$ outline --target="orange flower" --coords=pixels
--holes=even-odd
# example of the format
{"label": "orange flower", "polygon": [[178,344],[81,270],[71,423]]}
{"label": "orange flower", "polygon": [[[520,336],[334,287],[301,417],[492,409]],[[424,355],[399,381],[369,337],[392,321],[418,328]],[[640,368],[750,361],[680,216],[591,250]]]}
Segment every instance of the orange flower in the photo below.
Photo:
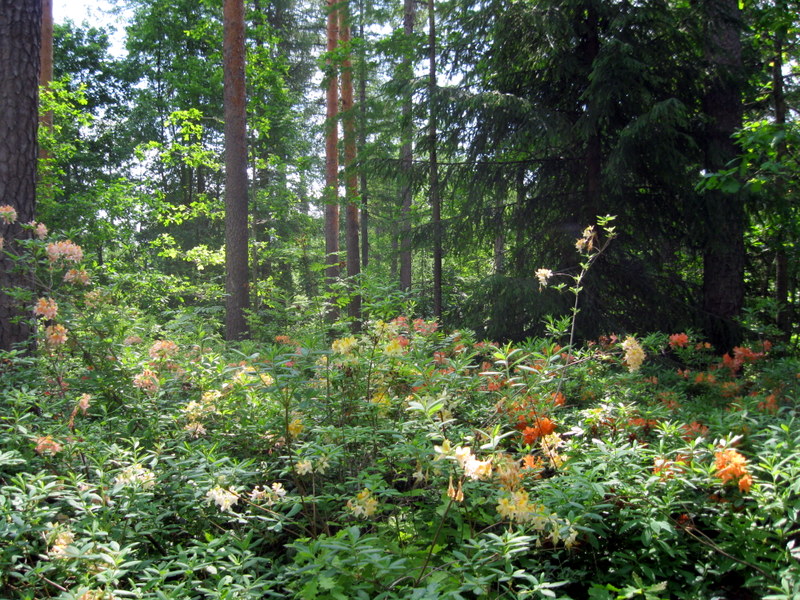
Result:
{"label": "orange flower", "polygon": [[538,438],[547,436],[555,431],[556,425],[552,420],[546,417],[536,419],[533,427],[527,427],[522,431],[526,445],[527,444],[533,444]]}
{"label": "orange flower", "polygon": [[54,347],[64,344],[68,338],[66,328],[62,325],[57,324],[46,327],[45,334],[47,345]]}
{"label": "orange flower", "polygon": [[689,336],[685,333],[678,334],[674,334],[670,335],[669,340],[669,344],[671,348],[686,348],[689,344]]}
{"label": "orange flower", "polygon": [[37,443],[35,449],[36,452],[41,455],[48,454],[54,455],[62,450],[62,446],[58,443],[50,436],[46,436],[37,438]]}
{"label": "orange flower", "polygon": [[555,393],[555,391],[551,396],[552,399],[555,406],[563,406],[565,403],[565,397],[563,393],[559,392]]}
{"label": "orange flower", "polygon": [[748,491],[752,483],[752,479],[747,470],[747,459],[737,451],[729,448],[718,451],[715,455],[715,467],[717,472],[717,476],[721,479],[723,483],[737,482],[742,491]]}

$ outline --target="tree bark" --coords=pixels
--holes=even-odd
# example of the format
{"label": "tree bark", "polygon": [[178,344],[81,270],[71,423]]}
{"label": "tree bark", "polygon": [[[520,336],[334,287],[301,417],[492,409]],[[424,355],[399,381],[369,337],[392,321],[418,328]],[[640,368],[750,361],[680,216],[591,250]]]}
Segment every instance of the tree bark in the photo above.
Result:
{"label": "tree bark", "polygon": [[[29,233],[22,230],[21,224],[34,220],[36,200],[38,101],[42,7],[41,0],[0,0],[0,206],[8,205],[15,209],[17,216],[16,221],[8,223],[0,218],[0,236],[3,240],[4,251],[19,252],[17,241]],[[30,280],[26,273],[14,270],[15,264],[4,252],[0,252],[0,350],[7,350],[30,341],[31,329],[25,308],[2,290],[9,288],[29,286]]]}
{"label": "tree bark", "polygon": [[402,63],[402,75],[404,87],[401,127],[402,144],[400,152],[401,185],[400,200],[400,287],[404,290],[410,290],[412,282],[411,225],[413,144],[413,107],[412,84],[413,72],[410,42],[414,33],[415,11],[415,0],[404,0],[404,33],[406,45]]}
{"label": "tree bark", "polygon": [[[350,32],[348,2],[341,2],[339,10],[339,41],[345,50],[341,68],[341,104],[343,127],[346,214],[345,219],[346,265],[349,286],[352,291],[357,284],[356,279],[360,273],[359,232],[359,209],[357,203],[359,181],[356,166],[357,151],[356,144],[356,122],[353,107],[353,89],[352,66],[350,43],[351,39]],[[348,304],[348,315],[353,321],[353,329],[359,329],[359,321],[361,317],[361,296],[353,293]]]}
{"label": "tree bark", "polygon": [[[359,66],[359,98],[358,102],[359,108],[358,145],[357,154],[362,157],[366,146],[367,124],[367,107],[366,103],[367,97],[366,89],[367,83],[367,59],[365,46],[362,42]],[[369,263],[369,252],[370,248],[368,222],[369,215],[368,208],[368,181],[366,170],[363,166],[359,169],[359,190],[361,202],[361,269],[366,269]],[[363,42],[365,38],[364,28],[365,24],[365,3],[361,0],[359,4],[359,17],[360,21],[359,36]]]}
{"label": "tree bark", "polygon": [[432,210],[433,240],[433,311],[436,318],[441,320],[442,314],[442,240],[441,208],[437,152],[437,136],[436,95],[437,91],[436,70],[436,34],[434,0],[428,0],[429,34],[429,130],[430,156],[430,199]]}
{"label": "tree bark", "polygon": [[[741,313],[744,300],[744,277],[745,255],[744,238],[745,218],[742,194],[728,194],[716,189],[705,193],[704,200],[706,234],[703,256],[703,308],[706,335],[720,352],[726,352],[741,342],[742,334],[734,319]],[[703,103],[709,123],[705,135],[705,155],[706,169],[712,172],[720,171],[736,158],[738,151],[732,136],[741,127],[743,110],[741,94],[742,90],[741,24],[737,0],[705,0],[701,4],[705,21],[706,56],[709,78]]]}
{"label": "tree bark", "polygon": [[244,0],[224,0],[223,11],[224,34],[223,51],[224,70],[225,156],[226,182],[225,206],[226,274],[226,340],[244,339],[248,333],[246,314],[249,304],[248,233],[248,198],[247,165],[244,12]]}
{"label": "tree bark", "polygon": [[[339,216],[338,193],[338,81],[333,58],[327,58],[328,82],[326,97],[325,187],[324,195],[325,205],[326,287],[329,294],[333,293],[333,288],[339,277]],[[332,53],[336,50],[338,41],[338,0],[327,0],[327,52]],[[327,314],[327,319],[331,322],[339,318],[335,303],[331,302]]]}

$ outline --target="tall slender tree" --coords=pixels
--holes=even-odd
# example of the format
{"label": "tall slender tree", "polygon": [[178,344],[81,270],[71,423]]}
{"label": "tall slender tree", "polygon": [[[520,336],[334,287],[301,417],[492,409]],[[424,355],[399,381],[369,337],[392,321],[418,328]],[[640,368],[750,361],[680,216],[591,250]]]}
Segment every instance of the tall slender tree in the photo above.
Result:
{"label": "tall slender tree", "polygon": [[[325,188],[324,192],[325,210],[325,240],[326,262],[325,276],[327,289],[330,294],[339,276],[339,249],[338,158],[338,79],[333,55],[338,45],[338,0],[327,0],[327,47],[328,57],[326,62],[327,74],[325,150]],[[332,304],[327,315],[329,320],[335,320],[339,313]]]}
{"label": "tall slender tree", "polygon": [[411,226],[413,146],[413,103],[412,84],[413,74],[411,41],[413,37],[416,12],[415,0],[404,0],[403,22],[404,48],[401,65],[401,75],[403,82],[403,95],[401,119],[400,178],[400,251],[399,255],[400,269],[400,287],[404,290],[410,290],[412,282]]}
{"label": "tall slender tree", "polygon": [[[344,52],[341,65],[341,103],[343,130],[345,182],[345,227],[347,276],[351,286],[355,284],[355,279],[360,273],[359,233],[359,208],[357,203],[359,182],[356,161],[357,156],[356,117],[354,110],[353,87],[353,74],[351,54],[351,41],[350,14],[348,1],[339,3],[339,41]],[[361,316],[361,298],[359,294],[353,294],[348,305],[348,314],[358,329],[358,322]]]}
{"label": "tall slender tree", "polygon": [[[728,351],[741,341],[741,333],[734,320],[741,312],[744,302],[745,247],[744,242],[745,214],[742,193],[729,194],[719,190],[708,190],[703,198],[706,226],[703,254],[703,306],[706,334],[719,351]],[[705,163],[708,170],[714,173],[723,170],[737,157],[738,151],[733,136],[742,127],[743,105],[743,75],[741,33],[741,19],[737,0],[707,0],[701,3],[705,28],[705,53],[709,77],[702,103],[709,122],[705,137]]]}
{"label": "tall slender tree", "polygon": [[433,312],[435,317],[440,319],[442,315],[442,238],[441,205],[439,182],[439,168],[437,155],[437,87],[436,52],[436,24],[434,0],[428,0],[429,40],[428,52],[429,72],[429,154],[429,190],[432,213],[433,237]]}
{"label": "tall slender tree", "polygon": [[[42,0],[0,0],[0,98],[0,206],[13,208],[17,219],[11,219],[12,213],[8,210],[0,220],[0,235],[4,248],[12,253],[17,250],[17,241],[25,234],[20,224],[32,221],[35,215],[36,193],[38,105],[42,6]],[[0,349],[9,350],[16,344],[28,341],[31,330],[24,316],[24,310],[5,289],[29,285],[26,275],[15,270],[14,261],[3,251],[0,255]]]}
{"label": "tall slender tree", "polygon": [[224,30],[223,51],[225,130],[225,162],[226,176],[225,209],[226,287],[226,340],[241,339],[247,335],[246,311],[249,305],[247,161],[246,126],[245,50],[244,0],[225,0],[223,7],[223,26]]}

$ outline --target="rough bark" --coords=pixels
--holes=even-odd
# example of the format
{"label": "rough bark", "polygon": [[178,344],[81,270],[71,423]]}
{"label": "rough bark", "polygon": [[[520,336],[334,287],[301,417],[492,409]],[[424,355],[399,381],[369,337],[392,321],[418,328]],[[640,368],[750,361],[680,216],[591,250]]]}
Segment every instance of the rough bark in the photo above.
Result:
{"label": "rough bark", "polygon": [[[713,190],[706,193],[704,199],[706,235],[703,256],[703,308],[706,335],[719,351],[724,352],[740,343],[742,334],[735,321],[743,308],[745,252],[744,241],[745,217],[742,195]],[[742,125],[742,66],[739,10],[737,0],[705,0],[702,5],[705,22],[706,56],[709,78],[703,102],[708,121],[705,152],[706,169],[715,172],[725,168],[739,153],[732,136]]]}
{"label": "rough bark", "polygon": [[[38,100],[42,8],[41,0],[0,0],[0,206],[11,205],[17,212],[17,221],[9,224],[0,219],[0,236],[3,240],[5,250],[13,253],[18,251],[17,241],[25,235],[20,225],[34,220],[36,199]],[[6,350],[29,341],[31,332],[25,309],[3,290],[9,288],[29,286],[29,279],[25,272],[16,271],[14,262],[3,251],[0,255],[0,350]]]}
{"label": "rough bark", "polygon": [[245,46],[244,31],[244,0],[224,0],[223,11],[224,33],[223,50],[224,72],[225,153],[226,184],[225,201],[226,277],[226,340],[242,339],[247,336],[246,310],[249,306],[247,155],[246,132]]}
{"label": "rough bark", "polygon": [[[339,277],[339,217],[338,194],[338,80],[333,59],[329,57],[327,61],[328,79],[326,98],[325,182],[325,189],[324,193],[325,207],[326,286],[328,293],[332,292],[334,286]],[[327,52],[332,53],[336,50],[338,41],[338,21],[337,0],[327,0]],[[327,314],[328,321],[334,321],[339,313],[332,303]]]}

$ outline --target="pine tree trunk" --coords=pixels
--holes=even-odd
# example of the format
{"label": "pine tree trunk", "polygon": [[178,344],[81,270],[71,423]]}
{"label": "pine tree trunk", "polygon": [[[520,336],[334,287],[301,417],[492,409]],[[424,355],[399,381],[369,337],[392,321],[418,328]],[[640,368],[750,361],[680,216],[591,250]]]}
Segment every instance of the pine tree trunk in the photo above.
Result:
{"label": "pine tree trunk", "polygon": [[[363,157],[366,146],[367,118],[366,102],[367,98],[366,88],[367,84],[367,63],[366,50],[363,43],[359,65],[359,100],[358,155]],[[359,171],[359,190],[361,201],[361,263],[362,269],[366,269],[369,263],[369,236],[368,221],[369,217],[368,206],[368,182],[366,169],[362,167]],[[361,40],[365,40],[364,26],[365,16],[364,2],[362,0],[359,4],[359,17],[360,21],[359,36]]]}
{"label": "pine tree trunk", "polygon": [[436,70],[436,38],[434,0],[428,0],[429,26],[429,105],[430,181],[430,199],[432,210],[433,242],[433,311],[436,318],[441,320],[442,314],[442,245],[441,203],[440,196],[437,151],[437,140],[436,95],[437,91]]}
{"label": "pine tree trunk", "polygon": [[224,0],[223,11],[224,32],[223,51],[224,76],[225,148],[226,187],[225,200],[226,280],[226,340],[242,339],[247,336],[246,310],[249,306],[247,160],[246,129],[245,53],[244,24],[244,0]]}
{"label": "pine tree trunk", "polygon": [[[339,217],[338,194],[338,81],[333,60],[329,58],[327,62],[328,74],[328,84],[326,96],[325,188],[324,196],[325,204],[326,285],[327,291],[330,295],[339,277]],[[327,50],[330,54],[336,50],[339,35],[338,30],[338,19],[337,0],[327,0]],[[338,318],[338,311],[332,302],[327,313],[327,319],[331,322]]]}
{"label": "pine tree trunk", "polygon": [[[744,239],[745,219],[742,195],[713,190],[706,193],[704,199],[706,235],[703,256],[703,307],[706,334],[719,352],[725,352],[741,342],[742,333],[734,319],[740,315],[744,300],[744,277],[745,255]],[[706,57],[710,75],[704,100],[704,108],[710,122],[706,133],[706,168],[713,173],[723,169],[739,154],[732,136],[742,125],[741,73],[742,69],[739,8],[737,0],[707,0],[702,3],[706,28]]]}
{"label": "pine tree trunk", "polygon": [[[36,199],[38,96],[42,9],[41,0],[0,0],[0,206],[8,205],[14,208],[17,214],[16,222],[6,223],[0,218],[0,236],[3,240],[3,250],[14,253],[19,251],[17,241],[27,234],[20,225],[34,220]],[[4,252],[0,252],[0,350],[6,350],[29,341],[31,334],[26,308],[4,292],[6,288],[29,287],[31,281],[25,272],[14,271],[15,263]]]}
{"label": "pine tree trunk", "polygon": [[[351,288],[357,284],[356,279],[360,273],[359,232],[359,210],[356,201],[358,194],[358,173],[356,169],[356,129],[355,114],[353,110],[353,88],[350,37],[349,12],[346,1],[339,5],[339,41],[346,50],[342,63],[341,76],[341,106],[343,121],[343,127],[346,213],[345,218],[346,262],[348,280]],[[348,304],[348,315],[353,321],[353,326],[357,331],[361,314],[361,296],[355,293]]]}
{"label": "pine tree trunk", "polygon": [[[411,50],[408,43],[402,62],[402,74],[404,89],[401,128],[402,143],[400,151],[401,184],[400,197],[400,287],[404,290],[410,290],[412,281],[411,224],[413,148],[412,144],[413,132],[413,120],[412,111],[413,107],[412,86],[413,72],[411,58]],[[414,33],[415,9],[415,0],[404,0],[404,35],[407,41],[411,40]]]}

